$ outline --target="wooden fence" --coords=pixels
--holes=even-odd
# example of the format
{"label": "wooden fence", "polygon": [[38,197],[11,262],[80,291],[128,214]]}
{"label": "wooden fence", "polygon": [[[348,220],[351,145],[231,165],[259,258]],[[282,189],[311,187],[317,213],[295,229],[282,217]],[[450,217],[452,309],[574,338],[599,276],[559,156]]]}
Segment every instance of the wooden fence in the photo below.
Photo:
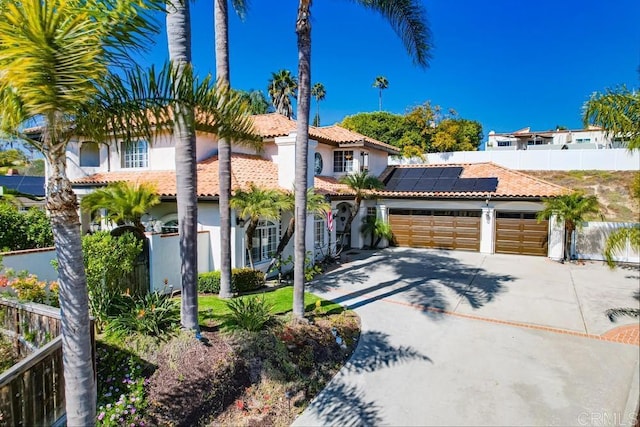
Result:
{"label": "wooden fence", "polygon": [[[0,375],[0,426],[50,426],[65,416],[65,403],[60,316],[58,309],[38,304],[24,304],[0,298],[0,327],[5,335],[16,338],[15,342],[20,343],[19,351],[32,351],[26,357]],[[91,324],[94,368],[95,373],[95,340]]]}

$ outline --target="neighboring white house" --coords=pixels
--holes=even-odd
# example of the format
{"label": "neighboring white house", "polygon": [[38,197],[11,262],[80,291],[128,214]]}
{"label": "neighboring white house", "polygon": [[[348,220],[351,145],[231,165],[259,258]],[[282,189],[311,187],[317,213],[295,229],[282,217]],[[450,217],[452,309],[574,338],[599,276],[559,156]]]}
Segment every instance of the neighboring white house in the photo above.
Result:
{"label": "neighboring white house", "polygon": [[488,150],[527,150],[550,149],[602,149],[619,148],[625,145],[617,138],[608,137],[601,128],[594,126],[590,126],[586,129],[569,130],[561,129],[546,131],[533,131],[528,127],[513,132],[505,133],[497,133],[493,130],[489,132],[488,140],[486,145]]}

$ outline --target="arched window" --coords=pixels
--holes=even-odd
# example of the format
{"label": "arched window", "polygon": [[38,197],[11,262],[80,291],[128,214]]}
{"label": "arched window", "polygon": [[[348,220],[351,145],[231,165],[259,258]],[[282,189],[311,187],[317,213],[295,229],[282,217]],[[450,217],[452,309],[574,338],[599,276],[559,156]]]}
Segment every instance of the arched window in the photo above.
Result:
{"label": "arched window", "polygon": [[80,148],[79,156],[80,166],[83,167],[100,167],[100,153],[98,144],[94,142],[82,142]]}
{"label": "arched window", "polygon": [[122,143],[122,168],[141,168],[148,167],[148,143],[144,140],[139,140],[137,141],[127,141]]}
{"label": "arched window", "polygon": [[[268,221],[259,221],[258,226],[254,232],[253,241],[252,257],[254,264],[269,261],[271,257],[276,251],[278,243],[278,231],[275,223]],[[246,259],[246,263],[249,264],[248,253]]]}

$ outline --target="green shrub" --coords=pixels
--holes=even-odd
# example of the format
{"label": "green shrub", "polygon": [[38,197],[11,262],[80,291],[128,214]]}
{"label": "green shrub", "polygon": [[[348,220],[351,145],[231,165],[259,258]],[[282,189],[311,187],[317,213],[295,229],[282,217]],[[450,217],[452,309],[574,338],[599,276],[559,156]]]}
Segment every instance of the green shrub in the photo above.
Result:
{"label": "green shrub", "polygon": [[240,293],[247,292],[259,289],[265,285],[265,275],[263,272],[249,268],[238,268],[232,270],[232,288],[233,292],[238,292]]}
{"label": "green shrub", "polygon": [[240,329],[255,332],[262,330],[264,326],[273,320],[274,318],[271,312],[272,307],[268,304],[263,296],[261,297],[252,297],[238,298],[228,301],[227,305],[231,312],[228,316],[229,320],[228,326],[232,329]]}
{"label": "green shrub", "polygon": [[8,289],[12,290],[19,300],[23,302],[32,302],[49,305],[55,307],[59,307],[59,288],[58,283],[54,281],[49,283],[38,280],[37,276],[33,275],[28,275],[25,271],[17,276],[8,278],[4,276],[0,277],[0,285],[5,284]]}
{"label": "green shrub", "polygon": [[0,333],[0,373],[7,369],[11,367],[17,361],[17,357],[15,353],[14,347],[10,340],[6,338]]}
{"label": "green shrub", "polygon": [[4,201],[0,201],[0,228],[3,232],[0,235],[0,251],[10,251],[43,248],[53,246],[53,236],[50,222],[46,214],[43,210],[36,208],[31,208],[24,212],[20,212],[16,206]]}
{"label": "green shrub", "polygon": [[200,273],[198,276],[198,292],[203,293],[213,293],[217,294],[220,290],[220,271],[212,271],[210,272]]}
{"label": "green shrub", "polygon": [[[232,276],[231,291],[235,293],[242,293],[256,290],[264,286],[265,282],[265,276],[262,272],[248,268],[237,268],[232,270]],[[198,274],[198,291],[201,293],[214,293],[216,294],[220,292],[220,271],[212,271]]]}
{"label": "green shrub", "polygon": [[121,337],[128,334],[137,333],[145,335],[160,336],[164,334],[173,332],[180,323],[180,307],[177,300],[172,299],[170,295],[152,292],[142,297],[133,297],[126,295],[121,295],[114,304],[117,314],[110,316],[105,329],[107,335],[113,337]]}

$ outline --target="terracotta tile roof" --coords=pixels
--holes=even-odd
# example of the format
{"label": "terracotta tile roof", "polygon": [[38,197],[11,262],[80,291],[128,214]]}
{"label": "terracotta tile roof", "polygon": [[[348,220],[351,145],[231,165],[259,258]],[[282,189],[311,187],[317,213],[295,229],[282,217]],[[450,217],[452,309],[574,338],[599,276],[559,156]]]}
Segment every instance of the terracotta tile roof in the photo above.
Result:
{"label": "terracotta tile roof", "polygon": [[424,197],[447,198],[480,198],[484,197],[501,198],[533,198],[552,197],[570,193],[569,189],[537,178],[518,171],[512,170],[490,162],[486,163],[450,164],[406,165],[388,167],[379,177],[384,181],[395,168],[455,167],[463,167],[460,178],[488,178],[493,177],[498,178],[498,184],[495,192],[412,192],[390,191],[376,191],[377,195],[381,197]]}
{"label": "terracotta tile roof", "polygon": [[357,144],[362,143],[366,146],[372,146],[394,154],[398,154],[401,152],[398,148],[366,136],[354,131],[352,131],[338,125],[314,128],[314,132],[317,133],[319,138],[328,141],[337,143],[342,146],[345,144]]}
{"label": "terracotta tile roof", "polygon": [[[354,131],[349,130],[338,125],[318,127],[309,126],[309,134],[311,138],[319,141],[333,145],[356,144],[362,143],[366,146],[371,146],[395,154],[400,152],[397,148]],[[286,136],[296,131],[296,121],[290,119],[285,116],[278,113],[268,113],[270,114],[252,115],[254,129],[258,134],[264,138],[271,138],[281,136]]]}
{"label": "terracotta tile roof", "polygon": [[[263,188],[278,188],[278,172],[276,164],[268,160],[255,156],[239,154],[232,154],[232,189],[247,188],[252,182]],[[73,185],[105,185],[112,182],[122,181],[135,183],[146,182],[154,184],[160,196],[176,197],[175,171],[115,171],[113,172],[99,173],[73,181]],[[215,156],[198,163],[197,167],[198,175],[197,193],[199,197],[217,197],[219,193],[218,168],[218,160]]]}
{"label": "terracotta tile roof", "polygon": [[347,185],[339,183],[337,179],[332,177],[326,176],[316,176],[314,179],[314,186],[317,193],[327,195],[331,195],[354,194]]}

